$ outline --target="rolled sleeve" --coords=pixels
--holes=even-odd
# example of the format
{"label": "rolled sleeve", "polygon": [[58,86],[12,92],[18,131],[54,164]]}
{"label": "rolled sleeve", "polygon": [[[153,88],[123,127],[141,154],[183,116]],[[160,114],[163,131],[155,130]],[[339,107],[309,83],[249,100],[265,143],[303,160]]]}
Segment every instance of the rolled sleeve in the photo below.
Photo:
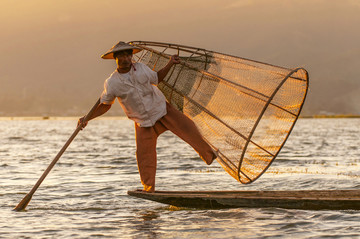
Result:
{"label": "rolled sleeve", "polygon": [[109,83],[107,79],[104,84],[104,89],[101,95],[100,99],[100,103],[104,104],[108,104],[109,105],[113,104],[116,98],[116,96],[112,93],[111,92],[111,86],[110,88]]}
{"label": "rolled sleeve", "polygon": [[148,77],[151,84],[156,85],[158,84],[158,77],[157,72],[154,71],[150,69],[147,65],[141,64],[145,69],[144,68],[144,72],[146,72],[147,77]]}

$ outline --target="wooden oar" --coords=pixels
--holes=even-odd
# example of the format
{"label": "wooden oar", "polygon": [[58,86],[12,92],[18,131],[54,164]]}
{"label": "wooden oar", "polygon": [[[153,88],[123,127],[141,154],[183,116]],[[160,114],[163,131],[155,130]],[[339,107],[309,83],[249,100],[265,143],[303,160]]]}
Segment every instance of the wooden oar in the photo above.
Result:
{"label": "wooden oar", "polygon": [[[30,201],[33,195],[45,178],[62,155],[75,137],[82,128],[82,124],[79,124],[79,125],[75,130],[71,136],[67,141],[45,171],[31,190],[20,202],[14,209],[16,211],[20,211],[24,210]],[[98,99],[98,100],[86,116],[83,122],[87,122],[100,103],[100,99]]]}

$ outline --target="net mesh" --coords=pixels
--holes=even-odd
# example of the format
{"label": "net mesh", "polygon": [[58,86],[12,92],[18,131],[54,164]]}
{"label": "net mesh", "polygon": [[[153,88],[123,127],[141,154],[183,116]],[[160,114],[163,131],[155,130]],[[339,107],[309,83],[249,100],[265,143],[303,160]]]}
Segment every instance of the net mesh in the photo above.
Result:
{"label": "net mesh", "polygon": [[230,175],[240,182],[245,184],[253,182],[265,172],[280,151],[291,131],[299,115],[305,99],[308,87],[308,73],[304,68],[289,69],[202,49],[172,44],[152,42],[143,42],[138,41],[130,43],[144,49],[133,58],[147,65],[154,70],[158,71],[167,64],[171,55],[178,54],[182,63],[174,66],[163,81],[158,86],[170,103],[194,121],[204,138],[219,154],[217,160]]}

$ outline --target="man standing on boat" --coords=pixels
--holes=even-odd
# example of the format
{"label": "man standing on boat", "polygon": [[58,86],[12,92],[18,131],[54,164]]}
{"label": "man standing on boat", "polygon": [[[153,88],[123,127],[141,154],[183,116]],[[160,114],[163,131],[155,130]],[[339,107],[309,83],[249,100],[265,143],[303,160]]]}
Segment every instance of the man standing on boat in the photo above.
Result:
{"label": "man standing on boat", "polygon": [[[115,59],[117,64],[117,68],[104,83],[104,90],[100,98],[100,104],[90,118],[90,120],[106,113],[117,98],[127,117],[135,122],[136,144],[136,155],[141,181],[144,187],[144,191],[151,192],[155,192],[155,179],[157,159],[156,150],[156,144],[158,136],[167,130],[171,131],[194,148],[209,166],[217,156],[210,146],[205,142],[192,120],[176,109],[167,102],[165,97],[156,85],[164,79],[173,65],[181,63],[178,55],[172,55],[167,65],[157,72],[153,71],[149,67],[142,63],[132,63],[132,55],[142,50],[141,49],[125,42],[119,42],[101,57],[104,59]],[[82,124],[84,128],[87,124],[82,116],[79,120],[78,125]]]}

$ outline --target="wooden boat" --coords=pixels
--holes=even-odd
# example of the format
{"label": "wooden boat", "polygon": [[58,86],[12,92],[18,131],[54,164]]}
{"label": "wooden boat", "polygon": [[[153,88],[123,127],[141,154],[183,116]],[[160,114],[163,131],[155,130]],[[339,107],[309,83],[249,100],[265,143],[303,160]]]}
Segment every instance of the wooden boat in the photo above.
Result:
{"label": "wooden boat", "polygon": [[292,191],[157,191],[154,193],[147,193],[139,190],[128,191],[129,195],[136,197],[154,201],[179,207],[183,207],[205,209],[238,208],[244,207],[249,208],[257,208],[270,207],[292,209],[302,209],[319,210],[323,209],[332,210],[360,210],[360,190],[314,190]]}

